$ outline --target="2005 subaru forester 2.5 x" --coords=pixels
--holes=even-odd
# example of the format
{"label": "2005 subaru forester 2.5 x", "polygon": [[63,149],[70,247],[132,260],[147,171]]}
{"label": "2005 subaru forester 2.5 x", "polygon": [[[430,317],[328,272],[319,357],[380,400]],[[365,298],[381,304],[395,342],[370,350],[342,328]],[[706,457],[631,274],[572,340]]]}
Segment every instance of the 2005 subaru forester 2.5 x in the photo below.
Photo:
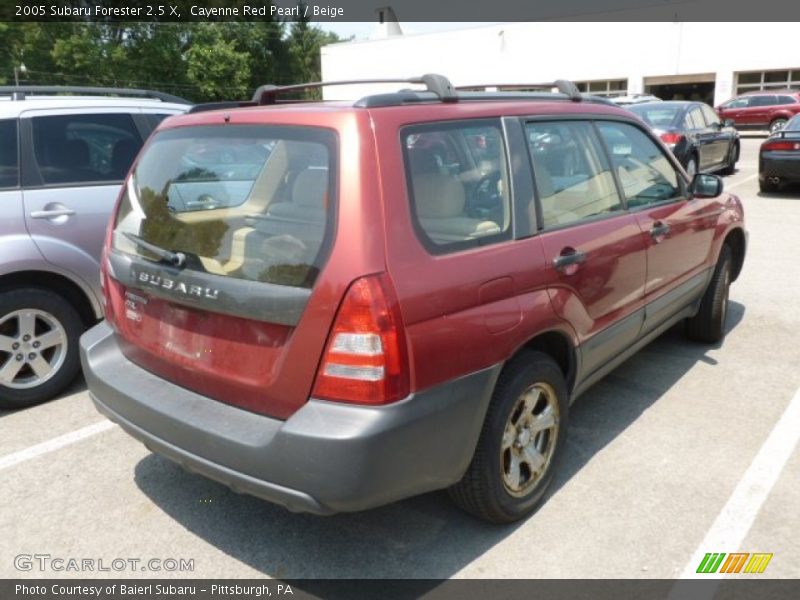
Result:
{"label": "2005 subaru forester 2.5 x", "polygon": [[542,498],[564,444],[569,404],[590,385],[681,319],[690,337],[710,343],[723,338],[729,285],[741,272],[746,242],[741,201],[722,192],[720,178],[700,174],[690,182],[671,154],[634,115],[601,99],[584,97],[568,82],[557,82],[560,92],[458,92],[440,75],[408,80],[427,89],[367,96],[356,102],[285,103],[274,86],[259,87],[254,102],[181,116],[162,124],[135,163],[109,230],[103,264],[106,320],[82,337],[82,360],[91,394],[99,410],[154,450],[205,476],[295,510],[324,514],[365,509],[444,487],[461,507],[492,522],[510,522],[530,512]]}

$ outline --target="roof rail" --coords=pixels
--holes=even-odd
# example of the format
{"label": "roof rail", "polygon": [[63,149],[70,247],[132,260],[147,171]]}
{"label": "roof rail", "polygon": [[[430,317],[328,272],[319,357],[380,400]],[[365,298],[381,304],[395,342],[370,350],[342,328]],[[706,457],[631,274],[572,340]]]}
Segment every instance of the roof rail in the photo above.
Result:
{"label": "roof rail", "polygon": [[232,109],[256,106],[257,104],[252,101],[218,101],[216,102],[211,102],[195,104],[187,111],[187,114],[191,114],[216,110]]}
{"label": "roof rail", "polygon": [[561,93],[567,96],[571,101],[578,102],[583,100],[584,96],[573,82],[564,79],[561,79],[550,82],[530,83],[498,84],[483,84],[463,86],[458,86],[455,90],[464,91],[481,91],[487,88],[494,88],[499,91],[549,90],[555,88]]}
{"label": "roof rail", "polygon": [[126,88],[79,86],[48,86],[31,85],[27,86],[0,86],[0,95],[9,95],[15,100],[24,100],[27,94],[35,95],[40,94],[56,94],[125,96],[156,99],[161,101],[182,104],[194,104],[190,101],[174,95],[162,92],[149,90]]}
{"label": "roof rail", "polygon": [[278,96],[286,93],[331,86],[369,84],[398,83],[423,84],[428,92],[432,92],[440,101],[447,102],[457,101],[458,97],[454,87],[446,77],[436,74],[426,74],[419,77],[403,79],[399,78],[348,80],[321,82],[312,82],[283,86],[263,85],[256,89],[252,99],[254,103],[261,105],[278,103]]}

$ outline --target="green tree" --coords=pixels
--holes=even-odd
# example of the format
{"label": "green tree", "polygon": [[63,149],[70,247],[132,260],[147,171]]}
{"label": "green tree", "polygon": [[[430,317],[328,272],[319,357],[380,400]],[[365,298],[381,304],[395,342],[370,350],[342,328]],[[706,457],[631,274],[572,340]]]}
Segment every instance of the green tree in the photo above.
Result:
{"label": "green tree", "polygon": [[286,84],[320,79],[320,49],[323,44],[339,41],[337,36],[325,33],[305,22],[288,25],[282,22],[266,20],[240,23],[234,22],[188,23],[160,22],[129,23],[115,22],[0,23],[0,83],[13,83],[13,68],[24,62],[27,72],[22,83],[45,85],[69,84],[147,88],[161,90],[199,102],[224,99],[248,99],[255,88],[265,83]]}
{"label": "green tree", "polygon": [[194,33],[191,46],[185,54],[188,81],[195,85],[203,98],[209,100],[221,100],[242,97],[248,93],[250,78],[250,57],[246,52],[237,51],[233,42],[225,39],[221,28],[218,24],[198,24]]}

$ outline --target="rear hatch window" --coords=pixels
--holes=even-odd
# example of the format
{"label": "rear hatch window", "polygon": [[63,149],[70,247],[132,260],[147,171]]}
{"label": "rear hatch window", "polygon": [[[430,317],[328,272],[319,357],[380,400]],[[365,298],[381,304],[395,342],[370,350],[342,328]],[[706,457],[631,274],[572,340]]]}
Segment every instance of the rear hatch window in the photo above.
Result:
{"label": "rear hatch window", "polygon": [[228,126],[172,129],[157,134],[136,167],[121,203],[113,242],[117,249],[148,259],[158,258],[146,244],[185,255],[191,269],[221,276],[275,284],[311,288],[318,272],[330,217],[332,132],[298,128]]}
{"label": "rear hatch window", "polygon": [[[291,348],[292,331],[298,324],[330,246],[335,212],[336,134],[326,129],[306,127],[225,125],[168,129],[157,133],[139,159],[125,187],[112,234],[108,296],[113,321],[124,342],[123,350],[131,360],[181,385],[233,404],[274,415],[289,415],[288,404],[296,403],[279,384],[278,370]],[[319,356],[308,356],[315,366]]]}

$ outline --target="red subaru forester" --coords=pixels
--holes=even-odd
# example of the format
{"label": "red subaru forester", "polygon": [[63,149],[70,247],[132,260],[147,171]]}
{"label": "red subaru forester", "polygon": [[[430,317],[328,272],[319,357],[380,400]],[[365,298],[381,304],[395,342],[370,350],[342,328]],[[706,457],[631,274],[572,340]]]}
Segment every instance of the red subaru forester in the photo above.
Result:
{"label": "red subaru forester", "polygon": [[367,96],[355,102],[287,103],[282,88],[260,87],[252,102],[201,108],[163,122],[134,164],[109,229],[103,261],[106,320],[82,336],[82,358],[90,393],[99,410],[153,450],[209,478],[295,510],[324,514],[365,509],[446,487],[458,505],[491,522],[508,522],[526,516],[541,501],[564,447],[569,405],[587,388],[665,330],[684,319],[690,338],[713,343],[724,336],[729,285],[742,269],[746,240],[741,203],[712,175],[699,174],[690,182],[672,155],[638,118],[602,99],[582,96],[570,82],[556,82],[560,92],[462,92],[439,75],[405,81],[425,88]]}

